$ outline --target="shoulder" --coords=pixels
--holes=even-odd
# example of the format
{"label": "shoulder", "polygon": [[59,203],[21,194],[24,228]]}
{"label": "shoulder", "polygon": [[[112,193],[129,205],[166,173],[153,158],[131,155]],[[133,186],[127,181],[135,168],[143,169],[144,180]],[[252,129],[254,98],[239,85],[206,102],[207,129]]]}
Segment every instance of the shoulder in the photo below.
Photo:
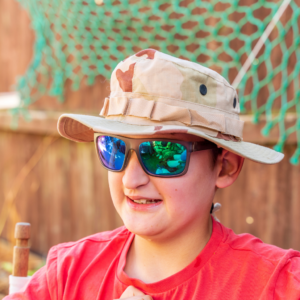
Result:
{"label": "shoulder", "polygon": [[74,242],[70,242],[59,244],[51,248],[48,254],[48,261],[59,259],[64,260],[69,257],[73,261],[78,258],[82,261],[87,260],[88,258],[92,259],[95,255],[100,256],[108,252],[110,253],[110,256],[116,255],[122,248],[125,242],[131,233],[123,226],[112,231],[108,231],[99,233],[86,237]]}
{"label": "shoulder", "polygon": [[241,234],[236,234],[231,230],[220,224],[223,232],[223,239],[222,243],[228,247],[235,253],[235,255],[246,257],[250,260],[254,260],[258,263],[269,264],[271,268],[279,267],[283,267],[289,261],[295,259],[295,262],[299,262],[300,256],[300,252],[296,251],[292,249],[283,249],[273,245],[268,244],[263,242],[258,238],[252,235],[247,233]]}
{"label": "shoulder", "polygon": [[[232,272],[238,274],[239,280],[245,280],[248,286],[253,285],[253,289],[257,289],[261,287],[261,299],[268,299],[271,294],[273,299],[300,299],[300,252],[290,249],[284,249],[268,244],[264,243],[256,237],[250,234],[236,234],[231,230],[219,223],[222,234],[222,241],[220,244],[220,251],[226,266],[231,268]],[[249,279],[249,278],[251,278],[251,285]]]}
{"label": "shoulder", "polygon": [[[128,239],[132,234],[124,226],[111,231],[98,233],[84,238],[75,242],[70,242],[57,245],[51,248],[48,254],[46,266],[39,270],[33,277],[37,279],[31,282],[40,285],[43,281],[50,297],[30,297],[30,299],[82,299],[85,297],[76,297],[80,292],[78,285],[83,291],[87,290],[91,293],[96,293],[99,288],[99,282],[101,282],[109,269],[114,270],[121,252]],[[31,285],[31,290],[38,294],[40,289],[36,289],[36,285]],[[40,278],[42,273],[42,279]]]}
{"label": "shoulder", "polygon": [[73,242],[62,243],[56,246],[55,247],[59,249],[65,249],[75,247],[85,243],[89,243],[96,244],[106,243],[110,242],[114,240],[121,240],[125,238],[130,232],[126,229],[125,225],[114,230],[97,233],[83,238],[77,241]]}

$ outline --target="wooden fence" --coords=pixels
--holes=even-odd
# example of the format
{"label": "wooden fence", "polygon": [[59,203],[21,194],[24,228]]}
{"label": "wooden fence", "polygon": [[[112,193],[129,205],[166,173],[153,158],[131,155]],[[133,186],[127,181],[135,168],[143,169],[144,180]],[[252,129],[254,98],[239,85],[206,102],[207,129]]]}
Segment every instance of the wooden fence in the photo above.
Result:
{"label": "wooden fence", "polygon": [[[103,99],[109,92],[109,82],[99,75],[94,86],[88,87],[83,82],[79,91],[71,91],[67,82],[66,87],[65,102],[60,104],[54,98],[44,97],[30,107],[31,122],[20,120],[18,130],[11,130],[11,116],[5,111],[0,112],[0,212],[9,207],[9,212],[2,236],[10,239],[15,220],[27,221],[32,224],[32,249],[45,255],[50,247],[58,243],[74,240],[96,232],[115,228],[123,224],[115,211],[110,198],[107,181],[107,173],[99,163],[92,143],[81,144],[68,141],[58,136],[56,129],[57,119],[61,112],[87,113],[97,115],[103,103]],[[300,166],[292,166],[288,161],[295,148],[295,136],[290,136],[285,151],[286,157],[280,164],[268,166],[246,161],[242,172],[236,183],[230,187],[217,192],[216,201],[224,205],[218,215],[222,223],[238,233],[249,232],[259,237],[265,242],[274,244],[284,248],[292,248],[300,250]],[[15,83],[16,76],[23,74],[31,59],[34,34],[30,28],[30,19],[14,0],[1,0],[0,8],[0,92],[7,92],[11,85]],[[272,147],[276,142],[279,133],[275,129],[268,138],[262,137],[260,132],[264,124],[263,120],[258,126],[251,123],[251,116],[242,116],[245,122],[245,140]],[[294,122],[293,118],[286,122]],[[5,223],[3,218],[0,222]]]}

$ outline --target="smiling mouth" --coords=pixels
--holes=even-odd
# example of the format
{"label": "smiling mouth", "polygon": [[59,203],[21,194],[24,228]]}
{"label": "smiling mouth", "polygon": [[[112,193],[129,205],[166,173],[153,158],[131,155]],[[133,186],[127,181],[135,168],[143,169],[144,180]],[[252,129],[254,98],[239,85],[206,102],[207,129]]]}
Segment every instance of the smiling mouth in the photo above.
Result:
{"label": "smiling mouth", "polygon": [[144,199],[134,200],[127,196],[129,200],[130,199],[133,202],[139,204],[154,204],[162,201],[163,200],[155,199]]}

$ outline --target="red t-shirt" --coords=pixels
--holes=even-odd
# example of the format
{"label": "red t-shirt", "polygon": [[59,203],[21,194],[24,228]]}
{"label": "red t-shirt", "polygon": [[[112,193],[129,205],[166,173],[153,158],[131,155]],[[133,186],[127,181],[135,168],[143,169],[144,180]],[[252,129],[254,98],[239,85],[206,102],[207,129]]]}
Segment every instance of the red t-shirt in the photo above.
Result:
{"label": "red t-shirt", "polygon": [[205,247],[195,260],[181,271],[161,281],[148,285],[137,279],[129,278],[123,271],[126,260],[126,255],[134,236],[124,226],[113,231],[100,233],[90,236],[76,242],[61,244],[52,248],[49,253],[46,266],[34,274],[24,293],[11,295],[3,299],[30,299],[34,300],[63,299],[107,300],[118,299],[126,288],[131,285],[152,296],[154,300],[206,299],[231,299],[265,299],[300,299],[300,253],[293,250],[285,250],[263,243],[252,235],[246,234],[237,235],[218,222],[213,221],[213,230],[211,238]]}

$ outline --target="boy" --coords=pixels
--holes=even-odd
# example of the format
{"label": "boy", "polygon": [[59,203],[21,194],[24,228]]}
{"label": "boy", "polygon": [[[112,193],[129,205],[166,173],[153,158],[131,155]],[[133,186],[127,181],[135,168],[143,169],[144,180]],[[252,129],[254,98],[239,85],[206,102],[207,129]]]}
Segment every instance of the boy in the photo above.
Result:
{"label": "boy", "polygon": [[112,75],[110,99],[106,99],[101,114],[103,118],[89,116],[65,114],[59,119],[58,130],[62,136],[78,142],[95,142],[96,150],[102,165],[109,170],[108,175],[111,194],[115,206],[123,221],[125,226],[110,232],[99,233],[76,242],[59,245],[50,250],[46,266],[36,273],[23,293],[12,295],[5,299],[131,299],[177,300],[185,299],[300,299],[300,255],[297,251],[281,249],[264,243],[249,234],[236,235],[213,218],[210,214],[214,211],[213,200],[216,189],[230,186],[239,175],[245,158],[268,164],[277,163],[283,158],[282,154],[270,149],[242,141],[243,123],[238,119],[239,103],[236,91],[218,74],[200,65],[176,58],[151,49],[146,49],[128,58],[117,66]]}

